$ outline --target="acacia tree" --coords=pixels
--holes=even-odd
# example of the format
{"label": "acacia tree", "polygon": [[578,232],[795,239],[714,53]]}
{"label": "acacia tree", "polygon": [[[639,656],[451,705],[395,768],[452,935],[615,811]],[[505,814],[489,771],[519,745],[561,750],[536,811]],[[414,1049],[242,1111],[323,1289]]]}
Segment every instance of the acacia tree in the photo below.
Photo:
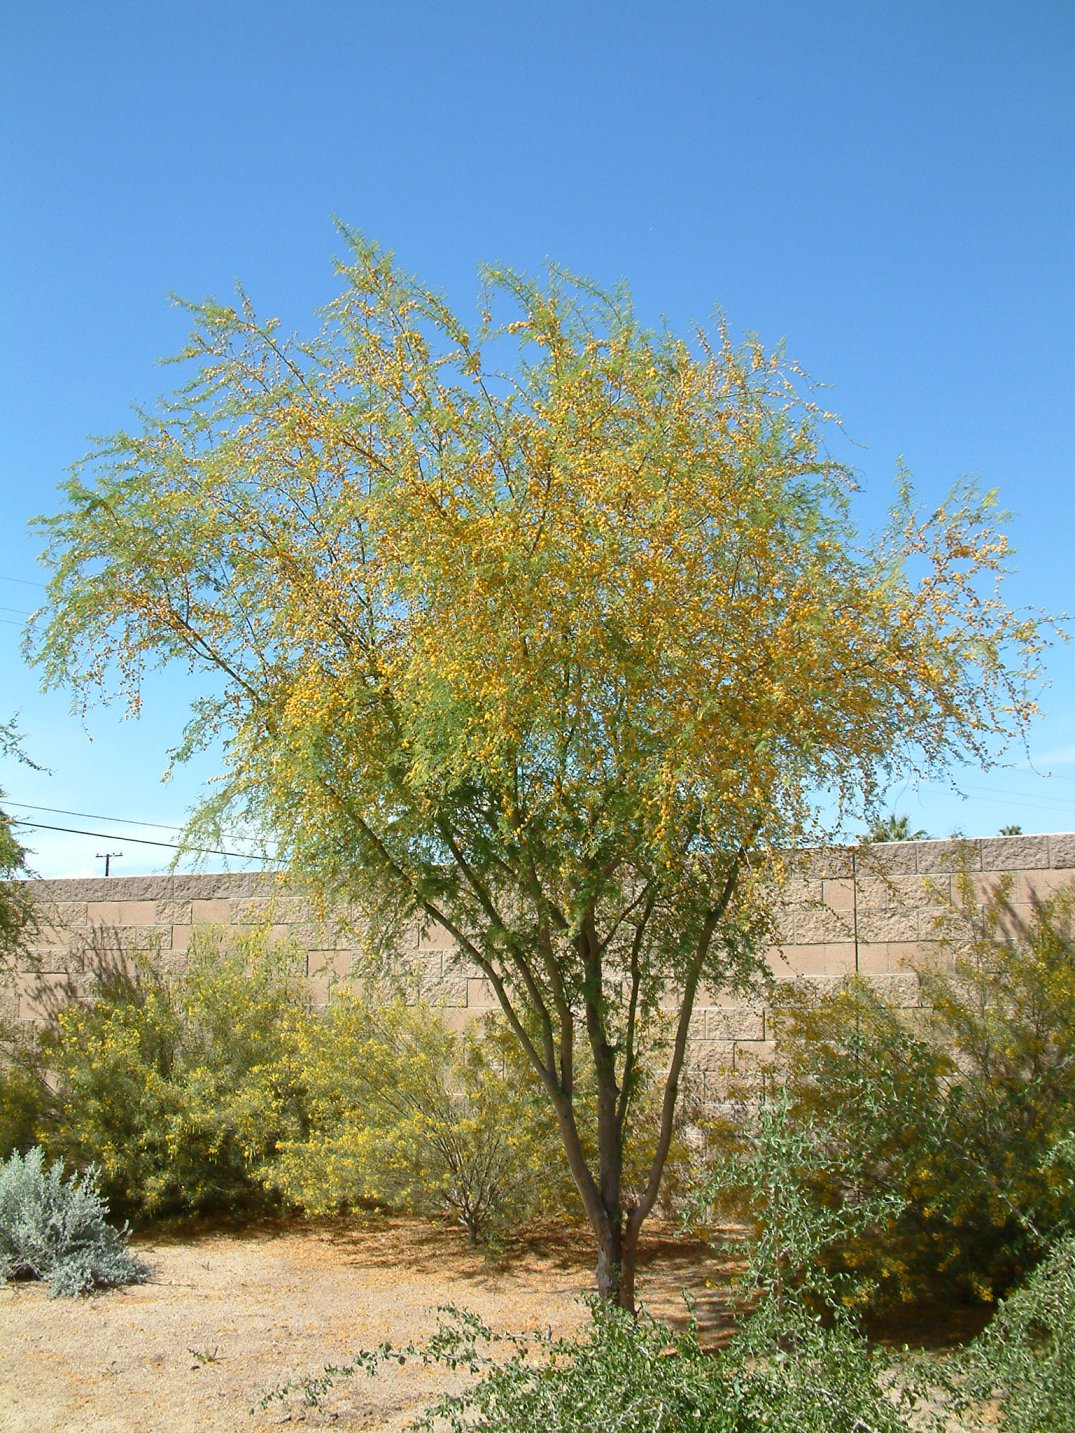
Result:
{"label": "acacia tree", "polygon": [[[625,292],[604,293],[556,269],[541,284],[504,270],[485,271],[479,316],[471,329],[374,246],[351,237],[340,289],[313,341],[285,340],[249,306],[192,305],[191,381],[131,430],[99,443],[66,484],[66,509],[45,521],[53,578],[31,647],[48,683],[123,696],[136,711],[146,665],[183,660],[219,678],[194,707],[180,758],[224,734],[225,771],[203,818],[237,811],[264,824],[289,862],[329,892],[361,901],[386,952],[404,920],[439,921],[487,982],[554,1107],[567,1159],[597,1242],[599,1293],[632,1307],[638,1233],[660,1190],[698,986],[733,983],[752,963],[750,931],[766,854],[825,835],[814,801],[827,790],[833,810],[871,805],[881,776],[940,768],[954,755],[987,758],[992,736],[1025,722],[1037,631],[1005,608],[995,588],[1006,548],[972,489],[923,517],[902,482],[887,533],[861,547],[848,517],[849,477],[821,446],[829,416],[802,397],[799,375],[757,342],[644,331]],[[675,1023],[664,1044],[662,1112],[644,1187],[628,1197],[622,1175],[649,1016],[672,999]],[[592,1107],[579,1098],[581,1051],[597,1091]]]}

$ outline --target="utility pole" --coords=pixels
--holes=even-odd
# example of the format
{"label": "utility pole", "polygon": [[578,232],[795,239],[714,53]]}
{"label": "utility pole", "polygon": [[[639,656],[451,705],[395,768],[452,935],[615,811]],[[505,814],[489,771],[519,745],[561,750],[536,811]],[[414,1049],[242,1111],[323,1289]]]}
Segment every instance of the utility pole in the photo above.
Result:
{"label": "utility pole", "polygon": [[108,852],[104,853],[97,853],[97,859],[104,859],[105,863],[105,869],[104,873],[105,877],[109,877],[111,873],[111,860],[115,858],[122,857],[123,852]]}

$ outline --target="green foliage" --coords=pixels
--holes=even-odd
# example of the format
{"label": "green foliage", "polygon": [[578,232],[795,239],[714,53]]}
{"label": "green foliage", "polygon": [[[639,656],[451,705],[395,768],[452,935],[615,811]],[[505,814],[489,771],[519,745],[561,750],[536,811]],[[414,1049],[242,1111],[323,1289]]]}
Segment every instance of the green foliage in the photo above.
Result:
{"label": "green foliage", "polygon": [[1075,1204],[1070,1183],[1054,1154],[1075,1127],[1075,882],[1034,903],[1027,918],[1011,904],[1012,878],[1006,877],[980,897],[969,872],[958,875],[956,900],[944,916],[939,932],[950,963],[937,963],[920,971],[924,1001],[932,1010],[931,1038],[954,1051],[955,1067],[943,1088],[951,1145],[962,1154],[960,1187],[949,1211],[956,1228],[993,1229],[1018,1257],[1019,1232],[1024,1230],[1029,1257],[1075,1221]]}
{"label": "green foliage", "polygon": [[[790,1157],[790,1186],[828,1234],[809,1249],[810,1260],[841,1288],[841,1298],[847,1305],[884,1304],[920,1295],[924,1271],[941,1267],[951,1252],[947,1222],[938,1200],[953,1169],[942,1101],[943,1082],[954,1066],[948,1054],[910,1030],[902,1012],[864,980],[849,980],[836,992],[819,996],[793,986],[777,1006],[774,1020]],[[740,1184],[739,1200],[767,1239],[770,1213],[755,1191]],[[792,1277],[803,1277],[807,1261],[801,1261]],[[753,1151],[746,1162],[762,1158]]]}
{"label": "green foliage", "polygon": [[126,1228],[119,1230],[107,1222],[108,1210],[98,1192],[96,1171],[92,1166],[83,1174],[65,1179],[61,1161],[46,1168],[42,1149],[36,1146],[24,1156],[16,1151],[0,1166],[0,1273],[5,1278],[33,1278],[48,1281],[50,1295],[75,1295],[91,1289],[142,1282],[149,1276],[146,1267],[127,1250]]}
{"label": "green foliage", "polygon": [[54,1127],[54,1098],[48,1082],[39,1031],[22,1028],[12,1021],[0,1049],[0,1160],[15,1150],[27,1150],[35,1144],[44,1142],[50,1129]]}
{"label": "green foliage", "polygon": [[[884,1181],[865,1180],[859,1163],[864,1151],[856,1141],[854,1123],[868,1129],[883,1100],[885,1092],[869,1088],[864,1078],[836,1098],[849,1098],[839,1141],[832,1138],[832,1120],[816,1111],[805,1111],[794,1101],[787,1085],[761,1098],[744,1111],[731,1152],[711,1169],[695,1194],[691,1219],[708,1223],[715,1208],[749,1219],[752,1229],[748,1260],[739,1283],[746,1299],[773,1305],[778,1313],[797,1303],[826,1309],[830,1316],[843,1316],[862,1301],[864,1270],[842,1267],[829,1256],[834,1248],[842,1248],[901,1212],[901,1196]],[[841,1198],[824,1197],[838,1187]]]}
{"label": "green foliage", "polygon": [[271,1178],[288,1199],[315,1213],[372,1202],[425,1214],[452,1213],[474,1242],[490,1239],[518,1219],[544,1212],[571,1195],[557,1156],[558,1136],[537,1082],[518,1056],[505,1066],[503,1035],[494,1028],[457,1034],[447,1028],[437,1011],[423,1004],[409,1005],[387,994],[375,1001],[337,992],[324,1015],[295,1026],[294,1071],[308,1098],[308,1124],[303,1134],[283,1142]]}
{"label": "green foliage", "polygon": [[[848,981],[838,992],[820,996],[790,991],[777,1027],[777,1057],[788,1088],[790,1117],[797,1130],[825,1154],[805,1176],[810,1198],[837,1222],[822,1259],[831,1277],[858,1281],[858,1299],[877,1305],[939,1294],[988,1300],[1008,1287],[1035,1261],[1048,1240],[1072,1224],[1075,1200],[1052,1152],[1075,1123],[1075,946],[1072,939],[1073,887],[1037,904],[1028,920],[1013,912],[1006,880],[979,901],[969,877],[964,877],[941,930],[947,958],[920,972],[924,1009],[903,1011],[862,980]],[[857,1233],[840,1234],[838,1217],[881,1200],[877,1214]]]}
{"label": "green foliage", "polygon": [[266,1202],[264,1175],[280,1141],[302,1122],[302,1092],[290,1079],[287,1057],[293,1024],[302,1017],[295,951],[270,945],[263,932],[253,931],[228,943],[209,930],[197,932],[181,973],[162,972],[148,954],[128,957],[128,966],[104,977],[94,1004],[69,1003],[57,1015],[46,1056],[57,1083],[51,1147],[78,1163],[97,1162],[109,1203],[135,1218],[255,1207]]}
{"label": "green foliage", "polygon": [[[286,1198],[315,1214],[372,1203],[423,1214],[451,1213],[474,1242],[494,1241],[524,1220],[550,1214],[577,1218],[583,1211],[563,1158],[556,1119],[537,1078],[505,1022],[494,1015],[457,1033],[446,1026],[439,1011],[422,1003],[408,1005],[384,989],[375,995],[337,992],[323,1016],[296,1025],[292,1076],[306,1093],[307,1124],[301,1134],[282,1143],[270,1179]],[[660,1091],[639,1079],[630,1144],[625,1151],[624,1179],[628,1189],[640,1187],[648,1172],[659,1127]],[[668,1203],[683,1193],[702,1158],[703,1118],[693,1101],[684,1098],[669,1155],[665,1194]],[[592,1070],[584,1062],[576,1077],[579,1117],[590,1153],[597,1094]]]}
{"label": "green foliage", "polygon": [[999,1305],[993,1321],[971,1347],[959,1368],[963,1380],[955,1385],[968,1402],[999,1399],[1003,1410],[1003,1433],[1071,1433],[1075,1419],[1075,1235],[1061,1238],[1021,1287]]}
{"label": "green foliage", "polygon": [[281,1386],[263,1400],[262,1407],[299,1396],[307,1407],[324,1408],[329,1392],[340,1379],[375,1375],[384,1365],[411,1359],[478,1376],[463,1393],[444,1397],[413,1425],[430,1433],[515,1433],[531,1427],[571,1433],[758,1433],[898,1433],[906,1427],[897,1403],[883,1392],[880,1362],[846,1329],[826,1329],[808,1319],[784,1325],[780,1343],[773,1342],[771,1326],[749,1328],[721,1352],[709,1353],[700,1346],[693,1322],[686,1333],[674,1339],[667,1326],[642,1313],[636,1318],[619,1309],[595,1303],[585,1339],[554,1339],[547,1334],[497,1335],[473,1315],[453,1309],[442,1310],[438,1331],[424,1345],[362,1351],[346,1364],[327,1368],[319,1375]]}
{"label": "green foliage", "polygon": [[[25,850],[14,834],[10,817],[0,808],[0,974],[4,973],[27,933],[32,930],[35,921],[31,890],[25,879],[28,873]],[[12,719],[0,724],[0,757],[11,757],[38,770],[22,750],[21,738],[16,721]]]}

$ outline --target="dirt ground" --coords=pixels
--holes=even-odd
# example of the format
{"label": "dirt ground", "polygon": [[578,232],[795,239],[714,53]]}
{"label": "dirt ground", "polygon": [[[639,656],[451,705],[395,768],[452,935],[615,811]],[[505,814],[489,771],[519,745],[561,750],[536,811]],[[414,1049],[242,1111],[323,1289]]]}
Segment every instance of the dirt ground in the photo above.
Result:
{"label": "dirt ground", "polygon": [[[398,1430],[448,1386],[444,1372],[397,1364],[374,1380],[362,1376],[336,1385],[323,1413],[304,1411],[298,1398],[251,1414],[260,1397],[283,1381],[310,1374],[386,1339],[401,1345],[434,1330],[437,1305],[452,1303],[475,1312],[500,1332],[552,1327],[554,1334],[569,1334],[588,1316],[580,1297],[592,1288],[592,1251],[584,1231],[555,1231],[515,1248],[512,1259],[493,1264],[452,1228],[397,1217],[318,1224],[283,1223],[238,1231],[211,1229],[182,1236],[134,1239],[131,1244],[153,1271],[147,1284],[76,1299],[49,1299],[44,1286],[28,1283],[0,1285],[0,1433],[78,1433],[200,1433],[204,1430],[265,1430],[295,1423],[351,1429]],[[693,1296],[704,1335],[716,1343],[727,1333],[726,1270],[704,1248],[653,1229],[646,1244],[639,1296],[654,1314],[677,1324],[685,1318],[684,1288]]]}

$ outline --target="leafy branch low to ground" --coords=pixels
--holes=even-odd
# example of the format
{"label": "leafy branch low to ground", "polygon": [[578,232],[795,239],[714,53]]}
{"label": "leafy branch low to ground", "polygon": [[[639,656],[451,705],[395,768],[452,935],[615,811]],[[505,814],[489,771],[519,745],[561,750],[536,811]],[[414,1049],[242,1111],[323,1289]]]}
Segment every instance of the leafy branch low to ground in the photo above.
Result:
{"label": "leafy branch low to ground", "polygon": [[820,1319],[799,1301],[765,1299],[726,1346],[713,1351],[702,1346],[693,1318],[679,1336],[643,1311],[636,1317],[594,1300],[591,1321],[582,1338],[554,1339],[546,1332],[499,1334],[474,1315],[453,1307],[441,1308],[436,1333],[421,1344],[381,1344],[312,1376],[278,1386],[257,1405],[325,1410],[342,1381],[376,1377],[410,1361],[471,1379],[461,1391],[446,1394],[411,1425],[424,1433],[518,1433],[537,1426],[552,1433],[890,1433],[1068,1433],[1075,1425],[1075,1328],[1070,1313],[1075,1297],[1075,1240],[1061,1241],[1018,1292],[1001,1305],[987,1330],[962,1351],[942,1356],[900,1353],[870,1345],[846,1313]]}

